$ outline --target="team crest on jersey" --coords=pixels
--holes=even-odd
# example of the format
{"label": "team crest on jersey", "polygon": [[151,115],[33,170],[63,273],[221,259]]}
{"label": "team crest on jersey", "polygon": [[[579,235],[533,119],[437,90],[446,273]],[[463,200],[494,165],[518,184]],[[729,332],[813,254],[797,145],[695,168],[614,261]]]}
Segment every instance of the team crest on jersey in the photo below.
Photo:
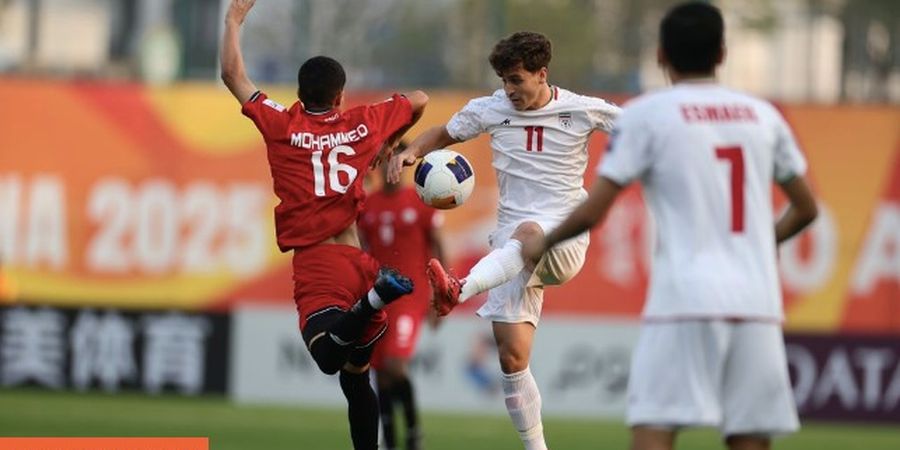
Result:
{"label": "team crest on jersey", "polygon": [[570,129],[572,126],[572,114],[569,112],[563,112],[558,114],[559,121],[560,125],[563,129]]}

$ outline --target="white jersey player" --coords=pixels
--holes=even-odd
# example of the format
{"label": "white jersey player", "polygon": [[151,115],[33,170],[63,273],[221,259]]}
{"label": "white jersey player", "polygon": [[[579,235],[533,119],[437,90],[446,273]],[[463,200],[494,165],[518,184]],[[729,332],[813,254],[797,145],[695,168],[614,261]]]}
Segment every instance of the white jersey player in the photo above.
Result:
{"label": "white jersey player", "polygon": [[598,98],[584,96],[547,84],[547,69],[550,59],[550,42],[542,34],[521,32],[499,41],[490,57],[492,66],[503,81],[504,88],[489,96],[472,100],[444,126],[432,128],[414,140],[406,150],[392,159],[389,179],[398,180],[402,165],[410,165],[427,152],[474,138],[483,133],[490,134],[493,159],[500,191],[497,229],[491,236],[492,251],[478,262],[464,279],[460,280],[445,271],[437,260],[429,261],[428,274],[434,288],[434,306],[440,315],[447,315],[453,307],[474,295],[489,290],[488,300],[478,311],[479,315],[492,321],[499,354],[508,411],[527,449],[546,449],[540,416],[540,395],[528,365],[534,332],[540,317],[544,286],[561,284],[576,275],[583,265],[589,234],[584,233],[540,257],[529,260],[521,258],[522,243],[541,239],[588,196],[583,187],[583,177],[588,160],[587,143],[594,130],[609,132],[621,108]]}
{"label": "white jersey player", "polygon": [[[783,315],[776,265],[776,245],[803,230],[816,216],[816,205],[803,176],[807,166],[784,119],[771,104],[715,84],[715,68],[723,60],[723,21],[717,8],[700,2],[681,5],[671,10],[661,24],[660,63],[674,83],[674,87],[642,96],[627,105],[618,122],[589,198],[539,245],[526,244],[522,256],[539,255],[565,239],[580,234],[602,220],[621,188],[638,179],[656,224],[656,245],[642,331],[633,359],[629,383],[627,420],[633,431],[633,448],[671,449],[677,428],[688,426],[719,426],[731,449],[764,449],[770,446],[770,436],[796,431],[798,422],[789,381],[781,327]],[[774,226],[770,189],[775,180],[792,204]]]}
{"label": "white jersey player", "polygon": [[483,133],[490,133],[493,162],[500,191],[498,213],[498,231],[528,220],[538,221],[545,229],[551,228],[562,220],[588,196],[582,185],[588,158],[587,143],[594,130],[609,132],[620,108],[598,98],[580,95],[555,86],[549,86],[551,98],[547,104],[536,110],[517,111],[502,88],[492,95],[472,100],[447,123],[446,130],[449,136],[457,142],[467,141]]}

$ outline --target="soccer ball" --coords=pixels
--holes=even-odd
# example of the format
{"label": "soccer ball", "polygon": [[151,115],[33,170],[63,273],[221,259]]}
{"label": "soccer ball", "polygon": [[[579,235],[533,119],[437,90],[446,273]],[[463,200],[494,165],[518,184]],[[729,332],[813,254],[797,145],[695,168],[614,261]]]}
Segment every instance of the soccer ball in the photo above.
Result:
{"label": "soccer ball", "polygon": [[416,167],[414,176],[416,193],[425,204],[438,209],[451,209],[463,204],[473,191],[475,179],[471,164],[460,154],[451,150],[442,149],[434,151],[426,155]]}

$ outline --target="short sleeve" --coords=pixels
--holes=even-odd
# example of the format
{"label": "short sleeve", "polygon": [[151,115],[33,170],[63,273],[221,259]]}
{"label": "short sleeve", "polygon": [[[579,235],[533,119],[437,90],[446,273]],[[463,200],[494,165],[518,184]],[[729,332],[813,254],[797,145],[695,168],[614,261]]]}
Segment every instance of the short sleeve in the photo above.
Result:
{"label": "short sleeve", "polygon": [[490,97],[482,97],[468,102],[464,108],[453,115],[446,126],[447,133],[454,139],[458,141],[466,141],[474,138],[486,131],[486,127],[482,118],[486,107],[486,103]]}
{"label": "short sleeve", "polygon": [[290,116],[286,108],[278,103],[268,98],[266,94],[260,91],[256,91],[242,107],[242,114],[251,119],[266,140],[272,137],[284,132],[290,120]]}
{"label": "short sleeve", "polygon": [[614,127],[614,123],[622,111],[620,107],[612,103],[596,97],[581,96],[582,103],[590,121],[592,129],[599,130],[607,133],[611,133]]}
{"label": "short sleeve", "polygon": [[369,106],[368,111],[371,123],[375,125],[385,138],[391,136],[398,130],[409,124],[412,119],[412,107],[408,99],[404,96],[400,94],[393,94],[391,97],[381,102]]}
{"label": "short sleeve", "polygon": [[626,109],[619,118],[610,134],[609,143],[606,153],[598,166],[597,172],[599,176],[605,177],[622,186],[629,184],[635,179],[643,176],[649,169],[653,162],[653,155],[650,146],[650,137],[649,128],[644,125],[643,121],[635,111]]}
{"label": "short sleeve", "polygon": [[807,165],[804,157],[797,144],[792,132],[786,122],[781,115],[776,112],[776,142],[773,161],[774,165],[773,176],[774,180],[779,183],[783,183],[789,181],[794,177],[804,175],[806,171]]}

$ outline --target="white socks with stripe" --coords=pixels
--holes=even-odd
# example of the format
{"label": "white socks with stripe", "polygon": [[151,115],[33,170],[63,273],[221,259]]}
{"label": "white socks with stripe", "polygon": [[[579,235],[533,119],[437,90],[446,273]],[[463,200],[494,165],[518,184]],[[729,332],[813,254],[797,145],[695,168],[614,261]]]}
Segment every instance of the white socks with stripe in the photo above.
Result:
{"label": "white socks with stripe", "polygon": [[522,371],[510,374],[502,374],[502,385],[505,396],[505,402],[509,415],[523,442],[525,450],[548,450],[544,438],[541,417],[541,398],[538,388],[529,368]]}
{"label": "white socks with stripe", "polygon": [[459,300],[460,304],[473,296],[498,286],[510,280],[523,270],[525,265],[521,255],[522,243],[515,239],[511,239],[502,247],[494,250],[482,258],[469,272],[461,289]]}

